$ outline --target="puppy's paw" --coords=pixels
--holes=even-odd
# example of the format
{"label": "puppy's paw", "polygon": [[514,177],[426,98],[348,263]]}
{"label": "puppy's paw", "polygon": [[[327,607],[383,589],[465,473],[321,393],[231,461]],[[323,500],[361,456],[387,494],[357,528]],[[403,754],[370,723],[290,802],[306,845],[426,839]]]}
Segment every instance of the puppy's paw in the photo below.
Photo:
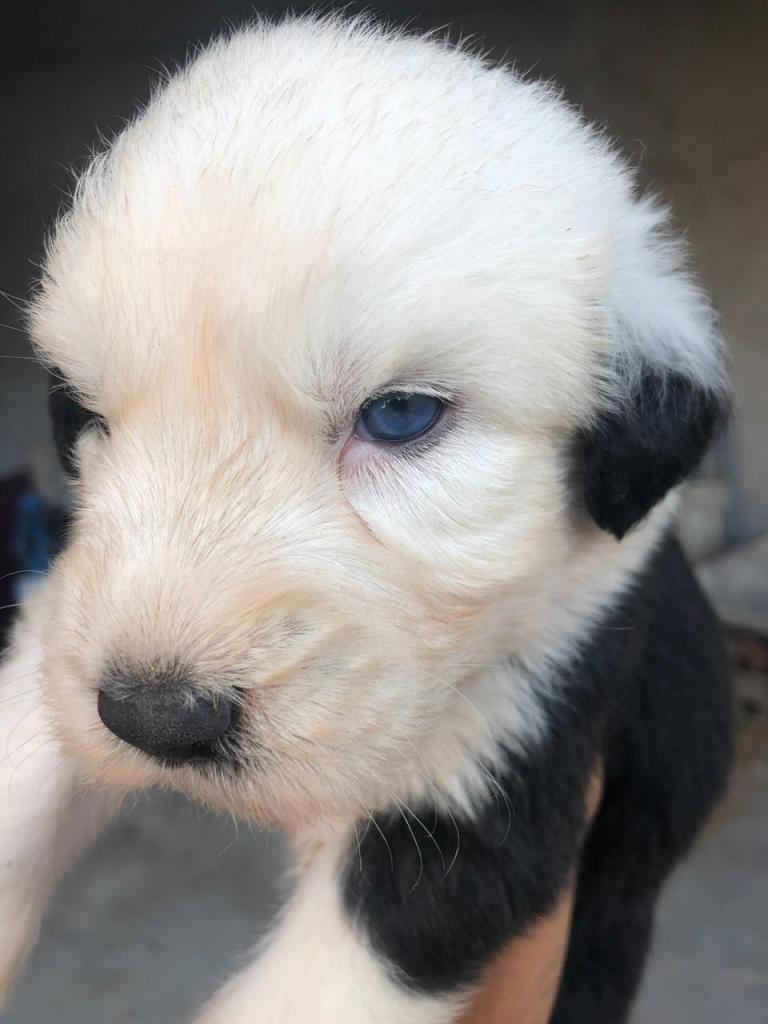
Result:
{"label": "puppy's paw", "polygon": [[51,737],[46,732],[42,706],[20,704],[12,717],[7,704],[0,722],[0,1007],[6,1001],[12,984],[37,938],[45,905],[59,875],[57,845],[70,800],[70,773]]}
{"label": "puppy's paw", "polygon": [[39,873],[48,856],[45,822],[55,811],[50,802],[59,788],[57,754],[52,757],[52,741],[40,686],[40,648],[29,622],[23,620],[17,629],[11,649],[0,665],[0,937],[0,1008],[6,1003],[13,982],[36,939],[39,931],[42,905],[49,890]]}
{"label": "puppy's paw", "polygon": [[119,804],[119,797],[105,791],[85,791],[79,786],[74,766],[60,748],[43,695],[41,676],[41,645],[35,623],[36,603],[30,605],[16,628],[11,649],[0,665],[0,1007],[7,1001],[12,984],[37,938],[47,901],[57,882],[79,856]]}

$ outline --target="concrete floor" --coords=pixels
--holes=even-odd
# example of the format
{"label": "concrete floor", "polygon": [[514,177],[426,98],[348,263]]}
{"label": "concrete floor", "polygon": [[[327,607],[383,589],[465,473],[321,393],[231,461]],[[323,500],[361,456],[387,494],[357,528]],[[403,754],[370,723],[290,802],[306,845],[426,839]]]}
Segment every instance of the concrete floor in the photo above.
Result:
{"label": "concrete floor", "polygon": [[[159,794],[138,801],[61,889],[45,928],[45,934],[2,1024],[182,1024],[261,933],[279,905],[284,850],[279,836],[239,829],[230,821],[209,816],[182,802]],[[671,881],[662,903],[654,952],[632,1024],[765,1024],[768,1014],[768,716],[750,722],[740,733],[738,766],[728,796],[691,857]]]}
{"label": "concrete floor", "polygon": [[61,889],[47,923],[44,936],[9,1010],[0,1016],[3,1024],[176,1024],[187,1020],[193,1011],[261,932],[280,903],[280,875],[285,853],[279,836],[238,829],[230,821],[209,816],[180,800],[157,794],[142,800],[122,818]]}
{"label": "concrete floor", "polygon": [[655,948],[631,1024],[765,1024],[768,1019],[768,718],[748,725],[740,735],[738,763],[727,798],[689,860],[678,871],[668,887],[661,906]]}

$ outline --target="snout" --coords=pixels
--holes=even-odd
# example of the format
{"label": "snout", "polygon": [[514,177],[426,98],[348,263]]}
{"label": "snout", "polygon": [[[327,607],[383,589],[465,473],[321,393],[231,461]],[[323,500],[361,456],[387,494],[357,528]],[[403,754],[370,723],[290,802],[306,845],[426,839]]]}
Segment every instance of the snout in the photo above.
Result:
{"label": "snout", "polygon": [[112,673],[103,682],[98,694],[98,711],[103,724],[117,737],[144,752],[169,761],[183,762],[216,760],[222,753],[221,741],[235,730],[239,708],[234,698],[221,695],[215,697],[196,692],[190,682],[176,672],[162,673]]}

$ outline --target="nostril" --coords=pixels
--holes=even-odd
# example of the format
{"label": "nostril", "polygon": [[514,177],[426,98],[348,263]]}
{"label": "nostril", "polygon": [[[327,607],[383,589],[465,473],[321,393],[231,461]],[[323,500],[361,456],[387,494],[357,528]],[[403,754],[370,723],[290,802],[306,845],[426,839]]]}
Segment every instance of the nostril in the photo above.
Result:
{"label": "nostril", "polygon": [[212,697],[192,693],[175,685],[153,683],[138,683],[114,689],[102,688],[98,694],[98,710],[101,720],[108,729],[122,740],[150,754],[175,760],[195,760],[210,759],[216,755],[216,743],[234,728],[238,715],[238,709],[233,701],[226,696]]}

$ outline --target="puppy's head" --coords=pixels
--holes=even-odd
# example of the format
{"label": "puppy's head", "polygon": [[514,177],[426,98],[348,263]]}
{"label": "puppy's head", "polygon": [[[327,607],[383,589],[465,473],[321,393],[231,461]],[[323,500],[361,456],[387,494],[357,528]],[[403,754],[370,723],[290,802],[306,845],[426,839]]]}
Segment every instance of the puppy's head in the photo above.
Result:
{"label": "puppy's head", "polygon": [[210,48],[170,81],[81,180],[72,209],[57,227],[30,320],[38,349],[57,374],[52,400],[61,452],[76,481],[76,514],[70,544],[53,570],[45,627],[47,682],[64,741],[94,777],[129,787],[161,782],[242,813],[287,824],[378,807],[414,783],[451,785],[462,757],[486,757],[497,732],[521,736],[537,728],[530,693],[495,668],[510,658],[529,663],[574,642],[645,557],[666,516],[653,508],[696,463],[716,426],[723,392],[720,350],[706,301],[684,273],[657,206],[634,198],[632,180],[605,142],[547,89],[439,44],[336,23],[298,21],[236,35]]}

